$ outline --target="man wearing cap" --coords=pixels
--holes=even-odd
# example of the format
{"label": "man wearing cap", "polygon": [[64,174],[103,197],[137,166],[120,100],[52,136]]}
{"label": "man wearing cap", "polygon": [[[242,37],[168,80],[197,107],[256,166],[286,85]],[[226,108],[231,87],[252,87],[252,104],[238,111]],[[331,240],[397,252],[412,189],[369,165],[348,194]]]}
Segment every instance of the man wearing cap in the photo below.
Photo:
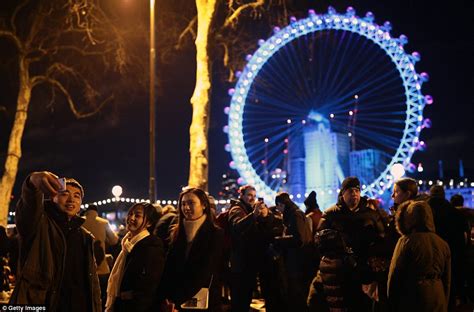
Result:
{"label": "man wearing cap", "polygon": [[48,311],[89,311],[93,312],[101,310],[100,291],[93,251],[93,236],[81,226],[85,220],[77,216],[84,194],[82,186],[75,179],[65,179],[65,185],[61,185],[57,176],[50,172],[43,171],[30,174],[23,183],[21,197],[17,205],[16,214],[16,225],[20,238],[20,258],[16,285],[10,300],[10,304],[41,305],[45,306]]}
{"label": "man wearing cap", "polygon": [[367,284],[373,281],[367,262],[369,255],[369,247],[384,236],[384,228],[379,215],[374,211],[367,207],[367,199],[360,196],[360,180],[356,177],[347,177],[343,182],[338,197],[338,202],[324,212],[317,230],[332,229],[340,232],[347,246],[351,249],[357,261],[357,267],[353,271],[343,287],[346,288],[349,295],[344,298],[346,307],[351,311],[370,311],[370,300],[362,291],[362,284]]}
{"label": "man wearing cap", "polygon": [[118,243],[118,236],[113,232],[107,219],[102,218],[98,216],[98,207],[92,204],[88,206],[84,215],[85,219],[83,226],[86,229],[91,232],[95,239],[94,244],[94,250],[97,267],[97,272],[98,273],[102,296],[101,297],[103,305],[105,306],[107,285],[110,269],[106,259],[106,244],[112,246]]}

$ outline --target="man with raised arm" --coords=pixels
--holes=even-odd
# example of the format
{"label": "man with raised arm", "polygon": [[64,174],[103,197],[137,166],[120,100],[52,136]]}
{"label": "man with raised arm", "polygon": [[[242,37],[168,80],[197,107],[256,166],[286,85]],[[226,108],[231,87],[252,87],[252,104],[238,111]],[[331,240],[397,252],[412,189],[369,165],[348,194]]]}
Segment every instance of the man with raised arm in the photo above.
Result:
{"label": "man with raised arm", "polygon": [[18,230],[20,239],[20,259],[16,285],[9,304],[33,304],[46,306],[47,311],[101,311],[100,291],[93,251],[93,236],[82,227],[84,220],[78,216],[84,193],[82,186],[75,179],[60,179],[52,172],[32,172],[23,183],[21,198],[17,204],[16,215],[16,226]]}

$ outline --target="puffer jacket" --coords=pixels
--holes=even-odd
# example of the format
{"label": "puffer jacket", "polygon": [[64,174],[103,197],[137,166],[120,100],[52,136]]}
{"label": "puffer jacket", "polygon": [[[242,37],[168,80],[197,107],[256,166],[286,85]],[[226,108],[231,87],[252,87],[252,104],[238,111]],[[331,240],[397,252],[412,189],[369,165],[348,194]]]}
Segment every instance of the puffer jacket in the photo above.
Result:
{"label": "puffer jacket", "polygon": [[450,273],[451,257],[449,247],[446,242],[436,235],[432,212],[430,206],[425,202],[418,201],[404,203],[398,208],[396,219],[397,230],[402,235],[398,241],[391,262],[387,286],[387,293],[391,311],[419,311],[442,312],[447,310],[451,277]]}
{"label": "puffer jacket", "polygon": [[[52,211],[57,208],[55,204],[44,200],[43,193],[30,185],[28,176],[22,187],[22,194],[16,210],[16,224],[20,237],[20,258],[16,286],[10,299],[10,304],[35,304],[46,305],[47,311],[58,311],[59,307],[60,288],[64,274],[66,251],[66,239],[60,227],[53,219]],[[93,252],[93,236],[86,230],[82,228],[87,260],[88,286],[90,292],[91,304],[90,311],[101,311],[100,289]]]}

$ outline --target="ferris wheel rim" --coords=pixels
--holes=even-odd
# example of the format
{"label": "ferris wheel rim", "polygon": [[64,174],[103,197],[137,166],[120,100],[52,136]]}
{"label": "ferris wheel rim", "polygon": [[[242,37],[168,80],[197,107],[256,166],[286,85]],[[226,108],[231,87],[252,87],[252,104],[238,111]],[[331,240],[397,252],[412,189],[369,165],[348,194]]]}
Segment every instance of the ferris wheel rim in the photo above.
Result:
{"label": "ferris wheel rim", "polygon": [[400,143],[390,161],[380,175],[371,183],[363,188],[362,195],[375,196],[380,195],[394,183],[389,170],[395,163],[401,163],[405,169],[409,169],[411,157],[417,148],[423,120],[423,110],[427,100],[421,92],[421,86],[425,79],[415,71],[415,64],[419,59],[419,53],[407,54],[402,46],[408,41],[404,35],[394,39],[390,34],[390,25],[385,24],[380,26],[373,22],[373,15],[369,12],[364,19],[356,16],[353,9],[349,7],[346,14],[338,14],[331,6],[326,14],[317,14],[311,11],[307,18],[293,21],[284,28],[276,31],[274,35],[265,41],[259,40],[260,46],[253,55],[247,57],[248,61],[237,82],[235,88],[230,93],[232,97],[228,111],[229,119],[227,131],[228,131],[230,151],[235,167],[241,176],[248,184],[252,184],[260,194],[267,198],[273,198],[277,192],[267,185],[256,171],[249,157],[244,143],[243,122],[243,115],[245,104],[250,87],[265,63],[271,59],[276,52],[291,42],[307,34],[325,30],[344,30],[364,37],[383,49],[395,66],[402,80],[405,93],[405,103],[406,107],[403,133],[401,138]]}

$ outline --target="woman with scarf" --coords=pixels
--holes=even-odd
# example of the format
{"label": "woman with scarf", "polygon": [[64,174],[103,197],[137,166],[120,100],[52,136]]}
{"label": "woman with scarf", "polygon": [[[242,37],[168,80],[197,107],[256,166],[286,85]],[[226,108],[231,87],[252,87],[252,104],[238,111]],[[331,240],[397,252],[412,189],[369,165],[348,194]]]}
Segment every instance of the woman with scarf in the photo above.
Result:
{"label": "woman with scarf", "polygon": [[106,309],[107,312],[134,311],[152,311],[156,310],[155,294],[160,281],[164,266],[164,250],[162,241],[154,235],[150,235],[159,217],[155,207],[151,204],[143,202],[134,205],[129,209],[126,222],[127,233],[122,240],[122,249],[116,260],[108,281]]}
{"label": "woman with scarf", "polygon": [[[179,215],[179,221],[173,229],[171,235],[171,243],[165,266],[163,278],[158,296],[165,300],[168,309],[185,310],[187,306],[207,307],[207,311],[220,311],[220,289],[217,287],[222,258],[224,231],[214,224],[213,216],[211,212],[209,199],[205,192],[197,188],[187,188],[180,194],[178,203]],[[198,292],[204,296],[196,296]]]}

